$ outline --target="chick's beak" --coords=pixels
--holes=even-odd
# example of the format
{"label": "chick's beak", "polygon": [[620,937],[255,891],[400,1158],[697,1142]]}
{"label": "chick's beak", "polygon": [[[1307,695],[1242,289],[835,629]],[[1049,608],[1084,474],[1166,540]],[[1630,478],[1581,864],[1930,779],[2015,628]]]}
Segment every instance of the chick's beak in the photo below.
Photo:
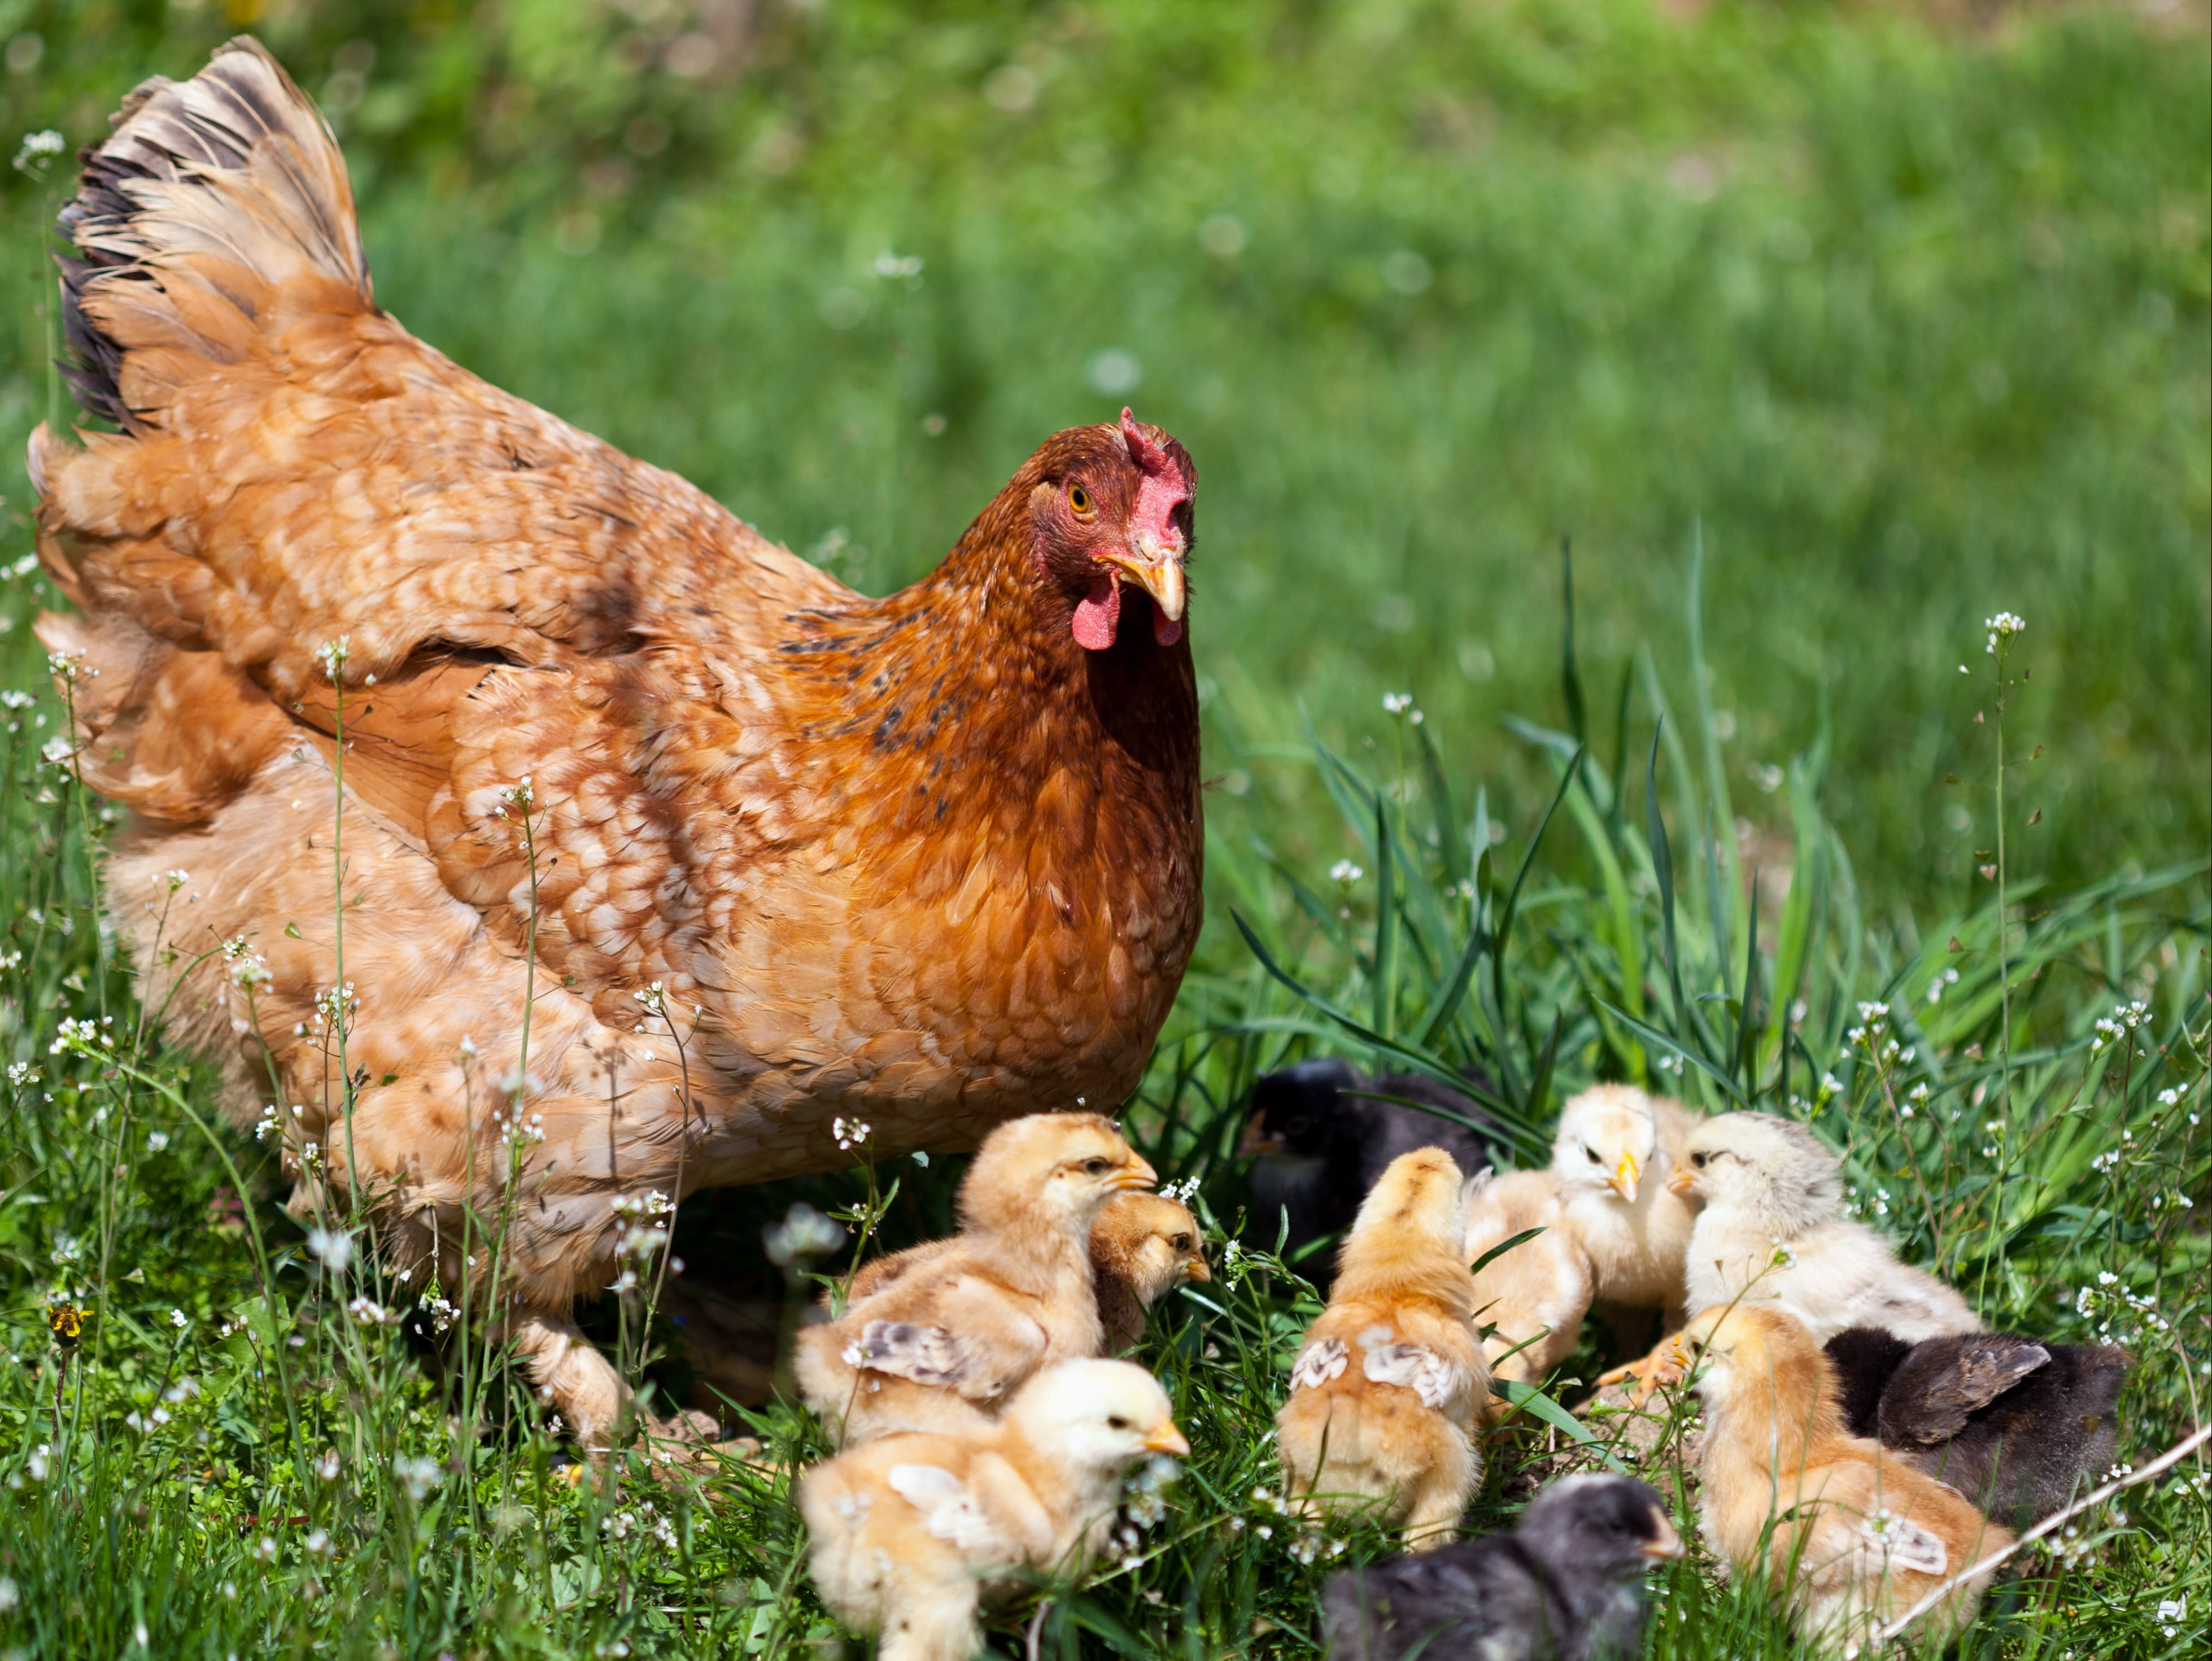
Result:
{"label": "chick's beak", "polygon": [[1666,1514],[1655,1509],[1653,1515],[1657,1531],[1654,1538],[1644,1544],[1642,1548],[1646,1556],[1662,1561],[1683,1556],[1686,1548],[1679,1534]]}
{"label": "chick's beak", "polygon": [[1212,1281],[1210,1268],[1203,1256],[1196,1256],[1186,1261],[1183,1266],[1183,1278],[1187,1282],[1206,1283]]}
{"label": "chick's beak", "polygon": [[1182,549],[1167,544],[1153,532],[1146,530],[1133,537],[1132,549],[1098,550],[1095,557],[1124,574],[1151,597],[1168,623],[1180,623],[1187,604],[1187,580]]}
{"label": "chick's beak", "polygon": [[1692,1170],[1686,1167],[1677,1170],[1666,1183],[1669,1190],[1678,1195],[1687,1196],[1693,1195],[1696,1190],[1696,1178]]}
{"label": "chick's beak", "polygon": [[1627,1203],[1633,1204],[1637,1198],[1639,1171],[1638,1162],[1632,1152],[1624,1152],[1614,1172],[1607,1180],[1608,1183]]}
{"label": "chick's beak", "polygon": [[1172,1421],[1164,1422],[1147,1433],[1141,1445],[1149,1451],[1185,1457],[1190,1453],[1190,1445]]}
{"label": "chick's beak", "polygon": [[1281,1138],[1270,1134],[1262,1117],[1255,1113],[1248,1122],[1237,1149],[1237,1156],[1242,1158],[1280,1153],[1286,1147]]}
{"label": "chick's beak", "polygon": [[1109,1188],[1116,1192],[1127,1189],[1150,1189],[1156,1185],[1158,1179],[1157,1171],[1142,1158],[1133,1155],[1130,1162],[1119,1168],[1109,1179]]}

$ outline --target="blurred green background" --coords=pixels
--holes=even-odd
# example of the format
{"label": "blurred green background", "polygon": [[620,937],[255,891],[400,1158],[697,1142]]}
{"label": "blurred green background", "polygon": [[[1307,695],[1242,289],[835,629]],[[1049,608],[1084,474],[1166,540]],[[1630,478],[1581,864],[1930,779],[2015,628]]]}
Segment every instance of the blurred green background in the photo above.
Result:
{"label": "blurred green background", "polygon": [[[2014,868],[2069,881],[2203,849],[2212,835],[2212,77],[2203,5],[1903,7],[1578,0],[1016,3],[1010,0],[385,0],[385,3],[0,0],[0,131],[88,140],[143,75],[188,75],[219,39],[250,26],[324,102],[351,159],[380,300],[467,367],[702,484],[771,534],[876,592],[927,569],[1045,433],[1132,404],[1187,441],[1202,475],[1194,617],[1217,825],[1312,857],[1336,850],[1298,727],[1352,745],[1379,728],[1382,692],[1409,690],[1523,832],[1553,774],[1499,717],[1559,724],[1559,541],[1573,538],[1591,736],[1612,762],[1622,664],[1647,640],[1679,686],[1688,549],[1705,548],[1705,641],[1741,834],[1783,820],[1778,763],[1827,740],[1826,803],[1872,897],[1946,910],[1970,902],[1990,830],[1978,685],[1984,616],[2021,612],[2035,680],[2012,715],[2021,748],[2048,746],[2014,798],[2043,813]],[[0,371],[0,433],[12,451],[47,405],[43,224],[67,166],[42,179],[11,172],[1,268],[21,294]],[[11,459],[10,541],[21,552],[27,488]],[[1638,692],[1628,721],[1639,751],[1651,715]]]}

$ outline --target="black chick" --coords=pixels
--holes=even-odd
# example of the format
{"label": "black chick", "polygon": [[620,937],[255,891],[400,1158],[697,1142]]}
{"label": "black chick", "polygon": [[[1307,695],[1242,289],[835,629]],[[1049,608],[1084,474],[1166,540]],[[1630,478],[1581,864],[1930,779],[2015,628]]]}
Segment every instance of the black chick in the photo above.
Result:
{"label": "black chick", "polygon": [[1850,1434],[1875,1438],[1918,1468],[1957,1489],[1996,1520],[2017,1530],[2048,1516],[2110,1467],[2116,1444],[2116,1404],[2132,1358],[2118,1347],[2047,1343],[2014,1334],[1952,1334],[1911,1344],[1882,1329],[1853,1328],[1835,1335],[1825,1348],[1838,1376],[1840,1409]]}
{"label": "black chick", "polygon": [[[1427,1146],[1443,1148],[1466,1173],[1506,1163],[1506,1141],[1416,1108],[1371,1098],[1376,1094],[1431,1104],[1449,1113],[1487,1123],[1486,1116],[1471,1098],[1421,1074],[1394,1073],[1367,1079],[1340,1058],[1304,1061],[1256,1080],[1248,1104],[1248,1120],[1240,1153],[1259,1156],[1252,1171],[1252,1235],[1256,1242],[1272,1248],[1285,1217],[1283,1256],[1295,1261],[1302,1246],[1349,1228],[1361,1202],[1387,1166],[1400,1155]],[[1333,1260],[1317,1254],[1298,1263],[1299,1270],[1325,1293],[1334,1278]]]}
{"label": "black chick", "polygon": [[1643,1482],[1613,1475],[1580,1475],[1553,1482],[1528,1505],[1515,1531],[1375,1564],[1331,1577],[1323,1598],[1331,1661],[1403,1661],[1418,1654],[1435,1661],[1479,1655],[1486,1661],[1590,1661],[1639,1653],[1647,1613],[1641,1576],[1656,1561],[1681,1555],[1683,1546],[1658,1493]]}

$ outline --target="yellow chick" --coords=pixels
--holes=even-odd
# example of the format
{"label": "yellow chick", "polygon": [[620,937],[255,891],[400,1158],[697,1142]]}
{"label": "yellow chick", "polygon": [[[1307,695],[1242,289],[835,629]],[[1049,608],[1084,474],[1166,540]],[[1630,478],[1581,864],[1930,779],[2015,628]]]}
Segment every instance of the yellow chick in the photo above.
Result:
{"label": "yellow chick", "polygon": [[1200,1227],[1182,1201],[1154,1193],[1133,1192],[1116,1195],[1099,1214],[1091,1231],[1090,1250],[1106,1354],[1121,1354],[1139,1342],[1145,1332],[1148,1313],[1158,1299],[1178,1284],[1211,1281]]}
{"label": "yellow chick", "polygon": [[1741,1299],[1784,1309],[1804,1324],[1819,1344],[1849,1327],[1881,1327],[1912,1343],[1943,1334],[1980,1331],[1984,1325],[1957,1292],[1929,1273],[1899,1262],[1887,1239],[1869,1226],[1842,1217],[1839,1163],[1808,1129],[1792,1122],[1762,1113],[1737,1113],[1709,1118],[1696,1128],[1686,1145],[1685,1166],[1671,1180],[1677,1192],[1702,1203],[1686,1252],[1689,1303],[1699,1309]]}
{"label": "yellow chick", "polygon": [[[1115,1194],[1092,1222],[1089,1247],[1106,1354],[1121,1354],[1140,1339],[1150,1308],[1177,1283],[1210,1281],[1201,1230],[1185,1204],[1165,1196],[1135,1190]],[[847,1293],[848,1303],[857,1303],[915,1269],[935,1262],[958,1244],[957,1238],[927,1242],[867,1262],[855,1272]]]}
{"label": "yellow chick", "polygon": [[[1577,1237],[1566,1225],[1558,1179],[1549,1170],[1492,1174],[1486,1171],[1468,1183],[1466,1257],[1470,1263],[1516,1235],[1534,1228],[1543,1232],[1474,1270],[1475,1323],[1492,1329],[1482,1342],[1492,1377],[1538,1387],[1572,1352],[1591,1302],[1594,1281],[1590,1262]],[[1485,1417],[1494,1419],[1506,1409],[1503,1400],[1486,1391],[1481,1404]]]}
{"label": "yellow chick", "polygon": [[1408,1551],[1442,1546],[1479,1482],[1483,1466],[1473,1437],[1488,1392],[1488,1367],[1473,1323],[1474,1287],[1465,1258],[1466,1210],[1461,1171],[1441,1149],[1423,1148],[1395,1159],[1362,1204],[1344,1246],[1328,1307],[1310,1329],[1291,1374],[1291,1396],[1277,1415],[1279,1449],[1291,1496],[1322,1512],[1374,1505],[1387,1524],[1404,1527]]}
{"label": "yellow chick", "polygon": [[1125,1472],[1149,1455],[1188,1455],[1165,1393],[1146,1372],[1126,1362],[1095,1360],[1062,1361],[1038,1373],[1015,1395],[1000,1420],[963,1434],[893,1434],[813,1468],[800,1479],[796,1499],[810,1531],[809,1571],[825,1606],[849,1628],[880,1636],[879,1661],[963,1661],[982,1648],[979,1605],[1009,1587],[1018,1569],[1079,1572],[1108,1542]]}
{"label": "yellow chick", "polygon": [[[2013,1536],[1952,1488],[1843,1430],[1831,1365],[1802,1323],[1778,1309],[1748,1305],[1705,1310],[1674,1341],[1675,1372],[1692,1366],[1707,1421],[1701,1457],[1700,1524],[1708,1543],[1738,1572],[1760,1574],[1787,1599],[1801,1639],[1827,1652],[1855,1654],[1875,1624],[1894,1618],[1941,1582],[2010,1542]],[[1988,1576],[1961,1582],[1932,1612],[1918,1637],[1932,1647],[1972,1620]]]}
{"label": "yellow chick", "polygon": [[1696,1214],[1681,1195],[1668,1187],[1697,1118],[1680,1104],[1626,1085],[1602,1085],[1571,1098],[1562,1111],[1550,1169],[1559,1183],[1567,1225],[1579,1238],[1592,1267],[1595,1300],[1633,1308],[1659,1308],[1672,1326],[1685,1317],[1685,1257]]}
{"label": "yellow chick", "polygon": [[988,1422],[1009,1394],[1041,1367],[1061,1360],[1097,1355],[1103,1340],[1089,1249],[1092,1221],[1116,1192],[1152,1185],[1157,1175],[1107,1119],[1091,1114],[1040,1114],[1002,1124],[986,1139],[962,1185],[957,1206],[963,1234],[934,1258],[849,1305],[841,1319],[802,1329],[793,1359],[795,1380],[807,1406],[850,1445],[896,1432],[973,1430]]}

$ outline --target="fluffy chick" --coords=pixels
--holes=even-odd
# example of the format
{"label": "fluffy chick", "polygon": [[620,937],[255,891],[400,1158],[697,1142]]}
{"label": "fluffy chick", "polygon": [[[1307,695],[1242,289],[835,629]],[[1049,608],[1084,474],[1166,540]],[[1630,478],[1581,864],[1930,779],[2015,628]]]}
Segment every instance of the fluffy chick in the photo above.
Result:
{"label": "fluffy chick", "polygon": [[1682,1194],[1668,1186],[1697,1119],[1680,1104],[1630,1086],[1604,1084],[1583,1092],[1567,1102],[1559,1119],[1551,1170],[1559,1183],[1567,1221],[1589,1257],[1596,1299],[1607,1304],[1663,1310],[1672,1328],[1686,1318],[1685,1260],[1696,1214]]}
{"label": "fluffy chick", "polygon": [[1091,1114],[1042,1114],[1009,1122],[987,1137],[962,1184],[957,1208],[963,1234],[932,1261],[852,1303],[837,1321],[801,1329],[794,1358],[795,1379],[807,1406],[848,1445],[896,1432],[977,1428],[1031,1373],[1056,1360],[1097,1355],[1103,1340],[1089,1252],[1092,1221],[1115,1193],[1152,1184],[1157,1175],[1104,1117]]}
{"label": "fluffy chick", "polygon": [[[2011,1541],[2010,1531],[1990,1522],[1958,1492],[1884,1451],[1878,1442],[1847,1435],[1836,1405],[1834,1376],[1822,1351],[1802,1323],[1778,1308],[1750,1304],[1705,1310],[1675,1340],[1675,1367],[1699,1366],[1694,1382],[1708,1421],[1700,1463],[1699,1524],[1710,1545],[1737,1571],[1762,1574],[1787,1599],[1802,1640],[1824,1650],[1847,1653],[1863,1644],[1871,1626],[1893,1618],[1940,1583]],[[1928,1616],[1923,1642],[1971,1621],[1987,1574],[1954,1587]]]}
{"label": "fluffy chick", "polygon": [[1893,1453],[1956,1488],[1993,1517],[2014,1528],[2027,1527],[2053,1512],[2111,1466],[2116,1447],[2116,1404],[2132,1358],[2119,1347],[2047,1342],[2014,1334],[1947,1335],[1913,1344],[1878,1329],[1852,1328],[1829,1338],[1824,1350],[1837,1374],[1842,1418],[1853,1436],[1875,1437]]}
{"label": "fluffy chick", "polygon": [[1136,1345],[1144,1336],[1149,1311],[1162,1296],[1178,1284],[1211,1281],[1200,1227],[1183,1202],[1158,1194],[1135,1192],[1117,1195],[1101,1212],[1092,1226],[1089,1247],[1106,1354],[1121,1354]]}
{"label": "fluffy chick", "polygon": [[[1460,1123],[1377,1096],[1425,1103],[1465,1119],[1487,1123],[1483,1111],[1469,1097],[1419,1074],[1387,1074],[1369,1079],[1337,1057],[1310,1059],[1259,1079],[1253,1086],[1240,1153],[1257,1156],[1252,1171],[1252,1232],[1255,1243],[1273,1249],[1281,1231],[1283,1255],[1293,1260],[1304,1246],[1349,1228],[1364,1201],[1391,1160],[1425,1146],[1442,1148],[1468,1171],[1504,1162],[1505,1139],[1480,1134]],[[1318,1254],[1298,1265],[1326,1296],[1333,1266]]]}
{"label": "fluffy chick", "polygon": [[1849,1326],[1880,1326],[1912,1342],[1947,1333],[1978,1332],[1983,1325],[1957,1292],[1929,1274],[1898,1262],[1887,1240],[1872,1228],[1841,1217],[1839,1163],[1808,1129],[1771,1115],[1747,1112],[1716,1116],[1698,1125],[1686,1143],[1685,1166],[1670,1180],[1678,1191],[1703,1203],[1686,1250],[1689,1305],[1700,1309],[1738,1299],[1781,1307],[1803,1323],[1819,1343]]}
{"label": "fluffy chick", "polygon": [[[1540,1386],[1573,1351],[1593,1297],[1593,1269],[1578,1237],[1566,1226],[1559,1181],[1550,1171],[1514,1171],[1494,1175],[1485,1171],[1468,1183],[1466,1256],[1470,1264],[1509,1239],[1533,1228],[1541,1232],[1474,1270],[1474,1317],[1478,1328],[1490,1329],[1482,1342],[1492,1378]],[[1486,1416],[1496,1417],[1504,1408],[1499,1398],[1486,1392],[1482,1405]]]}
{"label": "fluffy chick", "polygon": [[978,1607],[1021,1567],[1077,1572],[1096,1556],[1109,1535],[1124,1473],[1146,1455],[1188,1453],[1164,1392],[1147,1372],[1126,1362],[1091,1360],[1063,1361],[1037,1374],[1014,1396],[1000,1421],[963,1434],[900,1433],[849,1451],[805,1474],[796,1496],[811,1535],[809,1571],[825,1606],[849,1628],[880,1635],[879,1661],[963,1661],[982,1647]]}
{"label": "fluffy chick", "polygon": [[1328,1512],[1352,1505],[1376,1505],[1385,1525],[1403,1525],[1410,1551],[1440,1546],[1479,1482],[1482,1464],[1472,1437],[1488,1390],[1488,1367],[1472,1323],[1474,1286],[1463,1254],[1466,1229],[1462,1178],[1457,1165],[1441,1149],[1425,1147],[1394,1159],[1361,1207],[1343,1249],[1331,1301],[1309,1332],[1291,1374],[1291,1396],[1277,1415],[1279,1448],[1291,1495]]}
{"label": "fluffy chick", "polygon": [[1684,1548],[1659,1494],[1643,1482],[1613,1475],[1581,1475],[1555,1481],[1530,1501],[1514,1531],[1337,1574],[1328,1582],[1324,1603],[1331,1661],[1409,1661],[1412,1657],[1480,1657],[1484,1661],[1588,1661],[1640,1654],[1647,1613],[1641,1578],[1655,1562],[1680,1555]]}
{"label": "fluffy chick", "polygon": [[[1183,1202],[1154,1193],[1130,1191],[1115,1194],[1091,1224],[1089,1248],[1103,1336],[1103,1354],[1121,1354],[1141,1339],[1149,1310],[1175,1285],[1211,1281],[1200,1227]],[[846,1295],[854,1305],[917,1269],[933,1263],[958,1244],[957,1238],[928,1242],[867,1262],[856,1270]]]}

